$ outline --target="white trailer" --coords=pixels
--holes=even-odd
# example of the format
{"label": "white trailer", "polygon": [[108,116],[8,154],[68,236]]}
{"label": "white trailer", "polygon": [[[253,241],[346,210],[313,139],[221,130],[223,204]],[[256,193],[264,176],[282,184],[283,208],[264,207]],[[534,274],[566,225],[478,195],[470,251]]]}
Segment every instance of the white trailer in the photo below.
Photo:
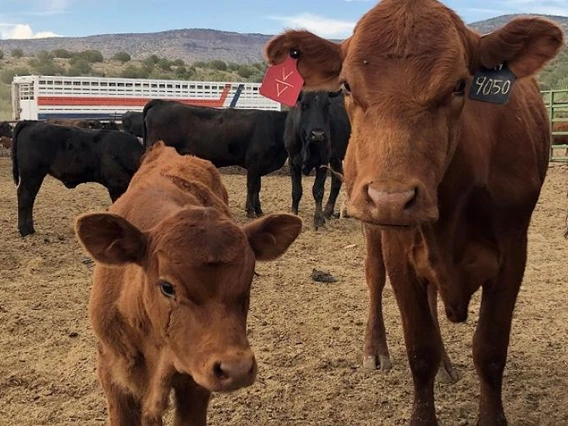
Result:
{"label": "white trailer", "polygon": [[12,83],[12,107],[14,120],[39,120],[57,118],[114,120],[118,119],[127,111],[141,111],[146,103],[152,99],[165,99],[178,101],[186,104],[219,108],[227,108],[281,110],[281,104],[264,97],[259,93],[260,83],[190,81],[89,77],[39,76],[14,76]]}

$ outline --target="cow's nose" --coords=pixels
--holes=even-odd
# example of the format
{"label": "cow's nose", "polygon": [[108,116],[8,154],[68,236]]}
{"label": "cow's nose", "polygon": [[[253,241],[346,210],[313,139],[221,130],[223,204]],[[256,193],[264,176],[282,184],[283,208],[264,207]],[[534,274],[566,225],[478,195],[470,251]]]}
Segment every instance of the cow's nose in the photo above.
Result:
{"label": "cow's nose", "polygon": [[402,212],[411,208],[417,197],[418,192],[418,188],[416,187],[404,190],[388,190],[375,188],[371,183],[367,189],[367,194],[375,206],[380,209],[385,209],[394,210]]}
{"label": "cow's nose", "polygon": [[221,385],[222,390],[226,391],[233,390],[248,386],[254,382],[256,374],[256,361],[254,355],[251,353],[238,356],[228,357],[213,363],[213,375],[218,380]]}
{"label": "cow's nose", "polygon": [[325,133],[325,131],[320,129],[314,129],[316,130],[312,130],[310,135],[312,140],[316,141],[320,141],[324,139]]}

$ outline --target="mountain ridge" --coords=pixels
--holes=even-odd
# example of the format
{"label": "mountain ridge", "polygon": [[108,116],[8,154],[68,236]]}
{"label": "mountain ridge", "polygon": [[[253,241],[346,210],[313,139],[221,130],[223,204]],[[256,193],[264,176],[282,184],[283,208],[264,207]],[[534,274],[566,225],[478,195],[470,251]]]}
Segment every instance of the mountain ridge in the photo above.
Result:
{"label": "mountain ridge", "polygon": [[[159,52],[161,57],[172,59],[181,59],[187,62],[206,61],[216,59],[243,64],[247,64],[262,61],[264,46],[273,35],[257,33],[243,33],[203,28],[187,28],[148,33],[132,33],[100,34],[81,37],[59,37],[21,40],[17,39],[0,40],[0,49],[7,53],[16,48],[22,49],[28,56],[42,50],[66,49],[70,51],[79,51],[91,49],[98,50],[107,58],[120,51],[124,51],[130,54],[133,59],[142,59],[152,54]],[[466,24],[480,33],[490,32],[517,16],[538,16],[547,18],[559,23],[568,34],[568,17],[551,15],[525,14],[509,14]]]}

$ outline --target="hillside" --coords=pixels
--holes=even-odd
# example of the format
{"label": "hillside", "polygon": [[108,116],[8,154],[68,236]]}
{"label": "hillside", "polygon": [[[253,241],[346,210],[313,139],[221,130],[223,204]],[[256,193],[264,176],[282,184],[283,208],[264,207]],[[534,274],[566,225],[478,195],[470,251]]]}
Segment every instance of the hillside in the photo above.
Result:
{"label": "hillside", "polygon": [[81,51],[90,49],[99,50],[106,58],[120,51],[128,52],[134,59],[142,59],[152,54],[159,52],[161,56],[171,59],[181,59],[187,62],[204,61],[218,59],[228,62],[235,62],[246,64],[262,61],[262,52],[264,46],[271,36],[259,34],[245,34],[207,29],[182,29],[153,33],[127,34],[110,34],[85,37],[69,37],[26,40],[0,40],[0,50],[8,52],[16,48],[22,49],[26,54],[33,54],[44,49],[48,51],[61,48],[71,51]]}
{"label": "hillside", "polygon": [[511,20],[517,17],[522,16],[534,16],[549,19],[556,22],[561,25],[566,33],[568,33],[568,17],[562,16],[551,15],[533,14],[522,15],[516,14],[511,14],[507,15],[503,15],[485,20],[469,23],[468,26],[483,34],[491,32],[500,27],[504,25]]}

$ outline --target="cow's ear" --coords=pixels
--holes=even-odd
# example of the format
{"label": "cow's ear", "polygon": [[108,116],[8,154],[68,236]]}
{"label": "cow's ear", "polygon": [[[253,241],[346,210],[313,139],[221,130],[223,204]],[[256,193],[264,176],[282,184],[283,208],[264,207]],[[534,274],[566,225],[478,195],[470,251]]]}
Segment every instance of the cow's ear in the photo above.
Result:
{"label": "cow's ear", "polygon": [[519,78],[530,76],[537,72],[556,56],[563,44],[563,33],[560,27],[553,22],[540,18],[519,18],[513,20],[500,29],[482,37],[479,43],[479,61],[484,67],[493,68],[506,61],[510,69]]}
{"label": "cow's ear", "polygon": [[298,51],[298,70],[305,82],[304,88],[308,90],[337,90],[339,86],[339,76],[341,71],[343,58],[342,46],[319,37],[307,31],[288,31],[269,40],[265,50],[265,55],[269,64],[278,64],[286,59],[292,50]]}
{"label": "cow's ear", "polygon": [[141,264],[145,255],[146,249],[147,239],[143,233],[128,221],[120,216],[110,213],[94,213],[83,215],[77,218],[75,224],[75,231],[86,250],[97,262],[110,266],[131,263]]}
{"label": "cow's ear", "polygon": [[298,216],[287,214],[271,214],[251,222],[243,226],[243,230],[246,235],[257,260],[266,261],[275,259],[282,255],[299,235],[302,228],[302,221]]}

